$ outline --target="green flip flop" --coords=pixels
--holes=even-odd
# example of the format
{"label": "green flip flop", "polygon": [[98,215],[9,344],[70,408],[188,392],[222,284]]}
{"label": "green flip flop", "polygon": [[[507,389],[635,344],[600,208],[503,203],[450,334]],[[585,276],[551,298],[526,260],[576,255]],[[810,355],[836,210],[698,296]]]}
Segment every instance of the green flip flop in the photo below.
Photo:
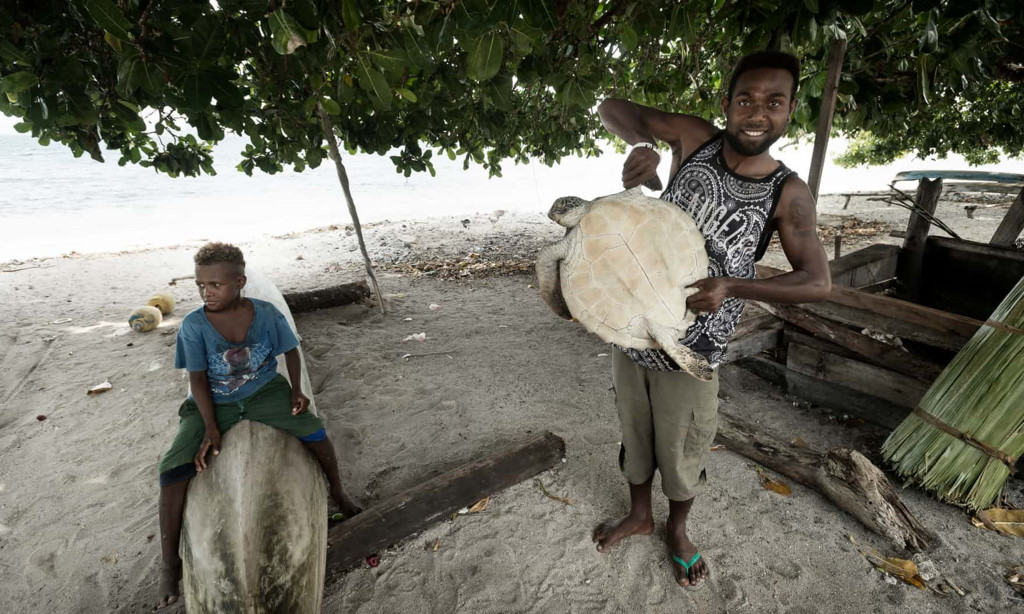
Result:
{"label": "green flip flop", "polygon": [[[689,569],[701,559],[701,554],[698,550],[696,553],[688,563],[678,556],[674,554],[671,555],[672,560],[676,563],[682,566],[687,573],[687,577],[689,581]],[[703,588],[705,582],[704,578],[696,584],[689,584],[683,587],[684,589],[694,591]]]}

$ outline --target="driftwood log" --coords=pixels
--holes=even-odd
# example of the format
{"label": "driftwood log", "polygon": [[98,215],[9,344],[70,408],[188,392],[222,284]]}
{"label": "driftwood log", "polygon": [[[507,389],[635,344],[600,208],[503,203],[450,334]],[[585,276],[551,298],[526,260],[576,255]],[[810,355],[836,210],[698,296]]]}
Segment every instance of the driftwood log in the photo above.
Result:
{"label": "driftwood log", "polygon": [[558,464],[565,454],[565,441],[548,431],[431,479],[375,505],[332,529],[328,534],[327,572],[339,571],[387,547],[400,541],[459,510],[475,503],[487,496],[518,483]]}
{"label": "driftwood log", "polygon": [[897,547],[922,552],[930,547],[931,535],[902,502],[884,473],[858,452],[842,448],[822,452],[809,448],[795,448],[778,439],[754,429],[751,425],[720,410],[717,441],[733,451],[749,458],[803,485],[817,490],[872,531],[887,538]]}
{"label": "driftwood log", "polygon": [[284,299],[293,314],[354,303],[362,301],[370,297],[370,290],[366,280],[307,291],[284,294]]}

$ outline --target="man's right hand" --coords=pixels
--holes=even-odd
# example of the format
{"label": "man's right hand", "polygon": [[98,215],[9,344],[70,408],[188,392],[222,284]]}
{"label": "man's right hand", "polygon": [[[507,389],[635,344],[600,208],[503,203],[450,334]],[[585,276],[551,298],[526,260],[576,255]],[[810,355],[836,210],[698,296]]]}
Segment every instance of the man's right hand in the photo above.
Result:
{"label": "man's right hand", "polygon": [[194,458],[195,467],[198,472],[202,471],[207,467],[206,458],[207,452],[212,450],[213,455],[219,455],[220,445],[220,431],[215,427],[213,428],[207,428],[202,444],[199,451]]}
{"label": "man's right hand", "polygon": [[623,188],[629,189],[640,185],[652,177],[657,177],[657,169],[660,158],[657,153],[652,150],[645,147],[640,147],[633,150],[628,156],[624,165],[622,174]]}

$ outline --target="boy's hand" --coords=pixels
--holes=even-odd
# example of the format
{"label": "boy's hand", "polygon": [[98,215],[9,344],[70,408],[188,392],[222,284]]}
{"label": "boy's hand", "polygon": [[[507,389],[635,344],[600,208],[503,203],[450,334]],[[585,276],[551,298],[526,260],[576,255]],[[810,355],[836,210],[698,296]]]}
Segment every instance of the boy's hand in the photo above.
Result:
{"label": "boy's hand", "polygon": [[202,471],[207,467],[206,458],[207,452],[211,450],[214,455],[219,455],[220,443],[220,433],[218,429],[207,429],[201,446],[199,451],[194,458],[194,463],[198,472]]}
{"label": "boy's hand", "polygon": [[298,415],[303,413],[307,410],[309,403],[309,398],[296,390],[293,390],[291,398],[292,406],[292,415]]}

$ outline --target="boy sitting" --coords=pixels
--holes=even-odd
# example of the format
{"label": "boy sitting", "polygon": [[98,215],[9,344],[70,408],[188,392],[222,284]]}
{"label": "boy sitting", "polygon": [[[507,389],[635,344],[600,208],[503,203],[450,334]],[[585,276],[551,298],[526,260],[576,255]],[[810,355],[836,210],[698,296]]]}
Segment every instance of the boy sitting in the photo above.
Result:
{"label": "boy sitting", "polygon": [[[306,411],[310,400],[302,392],[298,342],[283,314],[269,302],[240,296],[246,283],[244,255],[236,246],[212,242],[200,248],[195,256],[195,281],[204,305],[189,313],[183,320],[178,333],[174,367],[187,369],[192,394],[179,408],[180,420],[176,437],[159,464],[160,497],[159,512],[163,563],[160,608],[178,601],[182,571],[178,548],[188,481],[207,467],[206,453],[219,454],[221,435],[244,418],[276,427],[298,437],[314,455],[328,478],[331,497],[346,518],[362,511],[343,491],[333,447],[319,418]],[[276,356],[283,353],[292,387],[277,371]]]}

